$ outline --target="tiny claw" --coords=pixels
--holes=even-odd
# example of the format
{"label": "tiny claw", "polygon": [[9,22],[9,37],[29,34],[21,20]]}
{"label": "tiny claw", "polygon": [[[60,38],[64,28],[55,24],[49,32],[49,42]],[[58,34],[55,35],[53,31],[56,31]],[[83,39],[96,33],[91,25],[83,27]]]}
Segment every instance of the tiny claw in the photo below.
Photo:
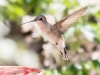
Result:
{"label": "tiny claw", "polygon": [[63,55],[63,59],[65,60],[69,60],[68,55]]}
{"label": "tiny claw", "polygon": [[61,56],[62,56],[64,60],[69,60],[67,53],[65,54],[63,54],[60,50]]}

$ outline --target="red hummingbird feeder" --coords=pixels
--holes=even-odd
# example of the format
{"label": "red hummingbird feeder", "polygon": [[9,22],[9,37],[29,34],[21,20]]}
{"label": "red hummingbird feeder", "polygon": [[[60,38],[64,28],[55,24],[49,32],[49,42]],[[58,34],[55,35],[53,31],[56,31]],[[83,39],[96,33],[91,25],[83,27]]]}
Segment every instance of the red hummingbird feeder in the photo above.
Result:
{"label": "red hummingbird feeder", "polygon": [[38,69],[34,68],[27,67],[19,66],[0,66],[0,75],[33,75],[33,72],[37,72],[38,74],[36,75],[44,75],[42,71]]}

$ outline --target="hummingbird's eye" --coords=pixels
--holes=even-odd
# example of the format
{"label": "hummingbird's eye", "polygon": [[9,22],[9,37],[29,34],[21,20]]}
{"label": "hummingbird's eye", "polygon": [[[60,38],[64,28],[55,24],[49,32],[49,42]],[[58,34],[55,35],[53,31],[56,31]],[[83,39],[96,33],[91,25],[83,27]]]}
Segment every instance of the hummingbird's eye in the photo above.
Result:
{"label": "hummingbird's eye", "polygon": [[42,18],[39,18],[39,20],[42,20]]}

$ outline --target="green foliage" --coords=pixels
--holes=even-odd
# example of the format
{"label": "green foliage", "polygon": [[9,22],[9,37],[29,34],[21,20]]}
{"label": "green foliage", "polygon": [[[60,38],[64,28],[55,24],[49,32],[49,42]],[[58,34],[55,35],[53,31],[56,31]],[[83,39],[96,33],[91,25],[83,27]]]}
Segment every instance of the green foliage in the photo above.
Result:
{"label": "green foliage", "polygon": [[51,70],[52,71],[44,70],[45,75],[89,75],[90,71],[91,69],[92,71],[92,69],[96,71],[98,75],[100,74],[100,70],[99,72],[100,68],[100,62],[99,62],[95,60],[94,61],[80,62],[82,63],[73,64],[70,66],[66,66],[62,67],[62,69],[60,71],[55,69]]}
{"label": "green foliage", "polygon": [[[57,7],[52,8],[52,7],[55,3],[63,6],[64,7],[63,9],[62,16],[64,16],[68,15],[68,11],[75,8],[79,7],[80,4],[79,4],[78,0],[7,0],[7,2],[5,6],[0,5],[0,20],[4,22],[6,21],[4,20],[10,21],[8,22],[13,22],[18,25],[21,24],[20,21],[22,16],[27,15],[36,16],[42,14],[54,14],[52,15],[57,16],[57,14],[60,9],[53,9]],[[79,48],[80,50],[81,46],[83,46],[85,42],[93,42],[100,43],[100,9],[97,8],[95,11],[96,6],[89,6],[89,7],[85,15],[76,22],[64,35],[66,43],[67,41],[67,46],[69,47],[70,51],[72,50],[74,52],[78,52]],[[89,60],[85,62],[80,62],[72,64],[70,64],[70,66],[64,64],[60,69],[55,69],[48,71],[50,70],[44,70],[45,75],[89,75],[89,73],[91,70],[95,70],[96,71],[98,75],[100,75],[100,62],[98,60],[92,61],[94,60]],[[56,18],[57,20],[59,19],[57,18]]]}

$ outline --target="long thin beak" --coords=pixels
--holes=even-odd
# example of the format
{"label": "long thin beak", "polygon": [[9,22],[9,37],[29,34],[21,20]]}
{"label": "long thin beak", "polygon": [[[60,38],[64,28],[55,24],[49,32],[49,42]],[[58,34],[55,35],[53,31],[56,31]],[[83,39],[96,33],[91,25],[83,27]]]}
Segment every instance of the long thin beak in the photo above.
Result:
{"label": "long thin beak", "polygon": [[34,22],[34,20],[31,21],[27,22],[26,22],[22,24],[22,25],[27,23]]}

